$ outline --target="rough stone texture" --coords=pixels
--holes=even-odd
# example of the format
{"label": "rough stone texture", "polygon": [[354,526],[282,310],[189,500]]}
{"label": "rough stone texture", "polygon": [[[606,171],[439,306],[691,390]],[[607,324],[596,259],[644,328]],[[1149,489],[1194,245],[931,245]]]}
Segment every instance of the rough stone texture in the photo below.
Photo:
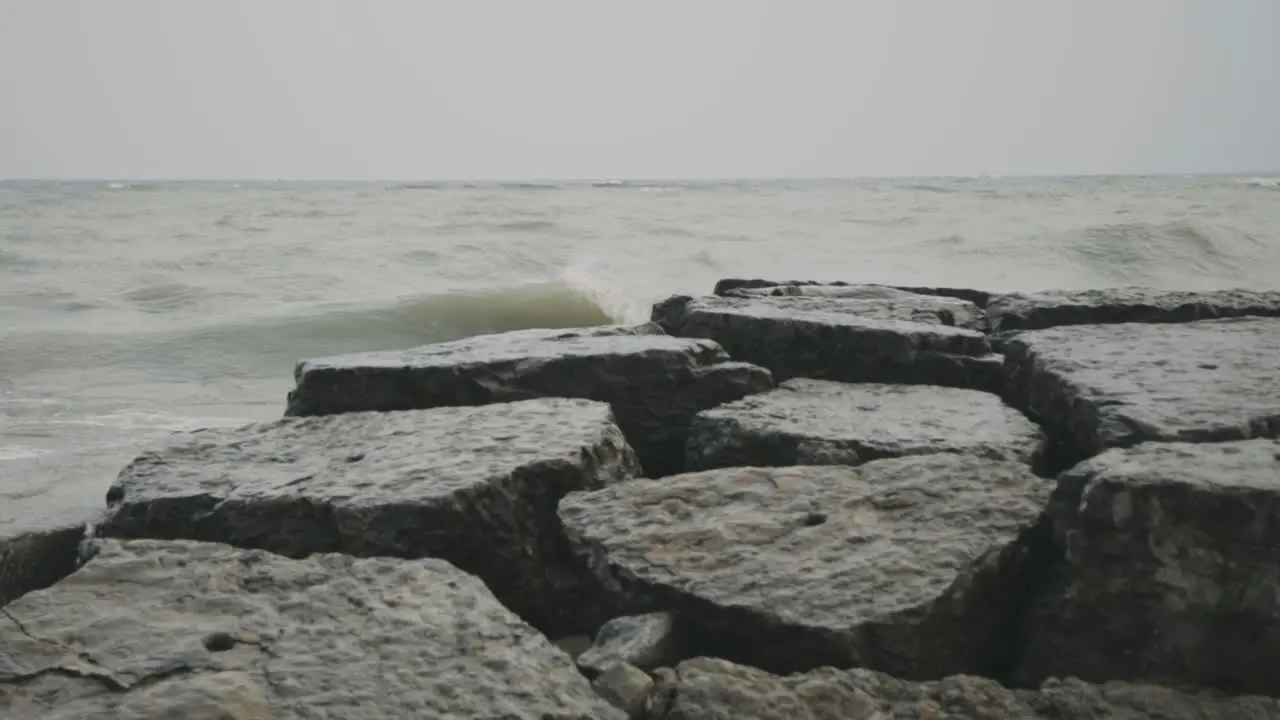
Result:
{"label": "rough stone texture", "polygon": [[994,295],[990,292],[966,288],[911,286],[899,286],[868,284],[859,285],[838,281],[832,282],[810,281],[774,281],[762,279],[749,279],[727,278],[717,282],[713,290],[714,295],[723,295],[740,290],[761,290],[787,286],[808,288],[817,286],[832,288],[855,287],[885,287],[918,294],[957,298],[971,302],[983,309]]}
{"label": "rough stone texture", "polygon": [[1133,448],[1107,451],[1063,473],[1049,508],[1056,540],[1067,558],[1036,603],[1019,672],[1020,680],[1033,682],[1049,676],[1076,676],[1088,680],[1140,680],[1175,686],[1216,687],[1229,692],[1280,695],[1280,567],[1275,549],[1280,548],[1280,441],[1256,440],[1208,444],[1146,443]]}
{"label": "rough stone texture", "polygon": [[31,530],[8,536],[0,536],[0,607],[29,592],[47,587],[71,573],[77,566],[78,546],[85,534],[85,524],[72,525],[41,530]]}
{"label": "rough stone texture", "polygon": [[1127,447],[1143,441],[1217,441],[1280,436],[1280,318],[1239,318],[1178,324],[1123,324],[1071,326],[1021,333],[1008,343],[1009,401],[1043,423],[1051,441],[1061,447],[1062,467],[1111,447]]}
{"label": "rough stone texture", "polygon": [[593,609],[583,577],[564,543],[554,508],[567,491],[601,487],[639,474],[639,466],[603,402],[557,398],[473,407],[299,418],[177,435],[166,447],[140,456],[122,472],[108,495],[109,514],[97,531],[103,536],[195,539],[265,549],[295,558],[321,552],[342,552],[358,556],[439,557],[483,578],[501,599],[538,628],[560,635],[594,628]]}
{"label": "rough stone texture", "polygon": [[474,337],[397,352],[373,352],[302,361],[295,370],[296,387],[289,397],[287,416],[322,415],[358,411],[423,409],[444,406],[470,406],[540,397],[586,398],[611,403],[618,423],[650,477],[680,472],[689,419],[697,411],[774,387],[767,370],[734,361],[714,342],[668,336],[653,322],[637,326],[614,326],[565,330],[529,330]]}
{"label": "rough stone texture", "polygon": [[944,452],[971,454],[996,459],[1035,464],[1045,440],[1039,426],[992,394],[964,389],[919,385],[853,384],[795,378],[781,384],[779,388],[699,413],[692,422],[685,464],[691,470],[738,466],[857,465],[875,459]]}
{"label": "rough stone texture", "polygon": [[782,677],[715,659],[697,657],[661,674],[658,686],[647,703],[646,720],[1252,720],[1280,719],[1280,701],[1255,696],[1226,698],[1203,694],[1187,694],[1153,686],[1118,683],[1091,685],[1073,679],[1048,681],[1037,690],[1009,690],[989,679],[958,675],[932,682],[911,682],[872,671],[823,668],[806,673]]}
{"label": "rough stone texture", "polygon": [[1162,290],[1136,287],[1073,291],[1050,291],[996,295],[986,305],[992,332],[1040,329],[1065,325],[1131,323],[1180,323],[1201,320],[1251,315],[1260,316],[1280,316],[1280,291],[1254,291],[1241,289],[1199,292]]}
{"label": "rough stone texture", "polygon": [[653,679],[645,672],[631,665],[624,663],[618,663],[611,666],[603,673],[592,681],[592,687],[599,695],[613,706],[625,712],[630,717],[637,715],[643,710],[655,684]]}
{"label": "rough stone texture", "polygon": [[[897,298],[869,298],[735,295],[695,298],[675,296],[655,305],[651,317],[674,335],[714,339],[735,358],[769,368],[777,383],[798,376],[853,382],[922,383],[997,391],[1003,384],[1002,358],[994,353],[983,332],[955,326],[954,299],[903,293]],[[979,316],[981,311],[966,303]]]}
{"label": "rough stone texture", "polygon": [[905,677],[937,677],[961,671],[1000,675],[1013,660],[1012,615],[1037,580],[1046,541],[1036,524],[1051,487],[1024,465],[960,455],[941,454],[882,460],[855,467],[731,468],[686,474],[657,481],[640,480],[565,497],[559,511],[572,544],[624,606],[665,608],[677,614],[688,653],[722,657],[781,672],[824,666],[868,666]]}
{"label": "rough stone texture", "polygon": [[800,285],[784,285],[761,288],[747,288],[725,292],[723,296],[738,297],[805,297],[873,301],[893,304],[897,306],[906,305],[924,309],[922,313],[912,310],[912,317],[918,317],[925,313],[932,314],[941,324],[983,331],[988,327],[985,313],[974,303],[957,298],[917,293],[884,285],[831,285],[804,284]]}
{"label": "rough stone texture", "polygon": [[4,720],[80,720],[84,718],[220,720],[439,718],[503,718],[535,720],[621,720],[624,716],[597,698],[566,656],[497,602],[481,581],[440,560],[359,559],[330,553],[299,560],[217,544],[164,541],[105,541],[87,565],[54,587],[25,596],[0,613],[0,712]]}
{"label": "rough stone texture", "polygon": [[680,660],[682,651],[675,617],[669,613],[650,613],[645,615],[614,618],[603,625],[597,633],[593,646],[577,657],[577,667],[587,677],[596,677],[615,664],[623,662],[646,671],[664,665],[673,665]]}

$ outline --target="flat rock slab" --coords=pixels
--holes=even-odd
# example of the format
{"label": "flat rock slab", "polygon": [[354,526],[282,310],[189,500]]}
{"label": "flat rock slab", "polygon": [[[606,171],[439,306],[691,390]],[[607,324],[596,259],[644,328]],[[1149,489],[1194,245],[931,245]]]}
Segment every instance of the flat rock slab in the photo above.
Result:
{"label": "flat rock slab", "polygon": [[969,301],[981,308],[985,307],[994,294],[987,291],[968,288],[935,287],[921,286],[891,286],[872,284],[859,284],[840,281],[829,282],[825,281],[799,280],[777,281],[762,279],[725,278],[718,281],[712,292],[716,295],[724,295],[743,290],[766,290],[785,287],[824,288],[873,287],[890,288],[918,294],[951,297]]}
{"label": "flat rock slab", "polygon": [[1215,687],[1229,692],[1280,695],[1280,566],[1275,549],[1280,546],[1280,441],[1257,439],[1213,444],[1152,443],[1104,452],[1063,474],[1050,506],[1055,535],[1067,561],[1056,569],[1047,590],[1037,598],[1019,675],[1032,683],[1048,676],[1150,681],[1179,686]]}
{"label": "flat rock slab", "polygon": [[723,718],[738,720],[1072,720],[1270,720],[1280,719],[1280,701],[1255,696],[1227,698],[1181,693],[1155,686],[1118,683],[1091,685],[1074,679],[1049,681],[1035,690],[1010,690],[989,679],[969,676],[954,676],[932,682],[911,682],[873,671],[824,669],[783,677],[716,659],[696,658],[662,673],[647,706],[652,720],[709,720]]}
{"label": "flat rock slab", "polygon": [[680,472],[689,421],[697,411],[774,387],[769,373],[761,368],[732,361],[722,348],[710,341],[668,336],[654,323],[633,326],[612,326],[566,330],[529,330],[474,337],[401,351],[363,353],[302,361],[295,370],[296,388],[290,393],[287,416],[324,415],[359,411],[423,409],[446,406],[471,406],[541,397],[585,398],[610,403],[618,423],[650,477]]}
{"label": "flat rock slab", "polygon": [[876,301],[881,306],[891,306],[901,312],[909,307],[909,313],[903,313],[907,319],[922,319],[927,322],[984,331],[987,327],[986,316],[980,307],[971,301],[952,297],[913,292],[898,288],[880,285],[816,284],[798,284],[739,289],[716,294],[734,297],[794,297],[833,298],[851,300]]}
{"label": "flat rock slab", "polygon": [[1018,334],[1008,344],[1009,401],[1043,422],[1051,441],[1062,445],[1071,462],[1095,454],[1106,448],[1130,446],[1143,441],[1217,441],[1280,436],[1280,318],[1237,318],[1177,324],[1124,324],[1069,326]]}
{"label": "flat rock slab", "polygon": [[1039,558],[1036,524],[1051,487],[1022,464],[960,455],[939,454],[882,460],[855,467],[729,468],[681,475],[659,481],[636,481],[567,496],[558,510],[571,542],[623,605],[662,607],[676,613],[690,653],[724,657],[782,673],[825,665],[872,667],[904,677],[937,677],[958,672],[996,673],[1008,659],[1012,616]]}
{"label": "flat rock slab", "polygon": [[140,456],[122,472],[108,495],[109,513],[97,530],[102,536],[202,540],[263,549],[295,558],[328,551],[360,556],[439,557],[483,578],[503,601],[540,629],[559,634],[578,631],[593,611],[565,543],[555,513],[556,503],[568,491],[598,488],[639,474],[638,462],[613,421],[609,405],[586,400],[553,398],[502,404],[387,413],[356,413],[310,418],[290,418],[238,428],[213,429],[175,436],[166,447]]}
{"label": "flat rock slab", "polygon": [[78,547],[85,533],[85,522],[41,529],[27,529],[7,535],[0,536],[0,607],[31,591],[47,587],[74,571],[77,563]]}
{"label": "flat rock slab", "polygon": [[685,466],[692,470],[739,466],[858,465],[871,460],[932,453],[964,453],[995,459],[1035,464],[1045,440],[1039,426],[992,394],[972,390],[924,385],[855,384],[792,378],[773,390],[699,413],[692,422]]}
{"label": "flat rock slab", "polygon": [[956,326],[956,303],[963,303],[976,318],[982,311],[966,301],[889,290],[890,297],[848,297],[737,295],[700,297],[675,296],[655,305],[651,317],[674,335],[713,339],[735,358],[769,368],[777,383],[797,376],[851,382],[917,383],[996,390],[1003,386],[1002,357],[993,354],[987,336],[978,330]]}
{"label": "flat rock slab", "polygon": [[78,720],[85,718],[240,720],[275,718],[489,718],[583,720],[621,720],[624,716],[597,698],[567,656],[502,606],[479,580],[440,560],[361,559],[328,553],[298,560],[216,544],[175,541],[105,541],[88,564],[54,587],[25,596],[0,613],[0,714],[7,720]]}
{"label": "flat rock slab", "polygon": [[1164,290],[1136,287],[1006,294],[993,296],[985,306],[992,331],[998,333],[1011,331],[1040,329],[1066,325],[1130,323],[1177,323],[1242,316],[1280,316],[1280,291],[1256,291],[1240,289],[1197,292]]}

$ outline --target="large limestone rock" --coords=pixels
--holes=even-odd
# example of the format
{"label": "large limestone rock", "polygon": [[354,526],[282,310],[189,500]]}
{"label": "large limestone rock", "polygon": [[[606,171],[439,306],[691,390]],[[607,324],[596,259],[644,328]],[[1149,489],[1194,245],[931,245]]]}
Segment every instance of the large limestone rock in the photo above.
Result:
{"label": "large limestone rock", "polygon": [[1008,342],[1009,401],[1046,425],[1050,441],[1060,446],[1063,466],[1111,447],[1123,447],[1146,441],[1215,441],[1280,436],[1280,318],[1238,318],[1177,324],[1124,324],[1071,326],[1021,333]]}
{"label": "large limestone rock", "polygon": [[1063,474],[1049,509],[1057,541],[1066,558],[1037,600],[1019,673],[1023,680],[1036,681],[1049,676],[1077,676],[1087,680],[1141,680],[1177,686],[1213,686],[1227,691],[1280,696],[1280,566],[1280,441],[1258,439],[1214,444],[1152,443],[1104,452]]}
{"label": "large limestone rock", "polygon": [[555,513],[556,503],[568,491],[598,488],[639,474],[639,466],[604,404],[586,400],[553,398],[503,404],[387,413],[356,413],[310,418],[291,418],[239,428],[207,430],[176,436],[167,446],[139,457],[122,472],[108,495],[109,513],[97,531],[106,537],[175,538],[222,542],[298,557],[329,551],[361,556],[440,557],[484,579],[499,598],[540,629],[560,634],[593,627],[595,609],[565,544]]}
{"label": "large limestone rock", "polygon": [[85,533],[85,523],[79,523],[41,527],[6,527],[0,537],[0,607],[31,591],[47,587],[72,572],[77,565],[78,547]]}
{"label": "large limestone rock", "polygon": [[649,698],[647,720],[978,720],[1274,720],[1280,717],[1280,701],[1255,696],[1230,698],[1181,693],[1155,686],[1118,683],[1090,685],[1074,679],[1049,681],[1036,690],[1009,690],[989,679],[970,676],[954,676],[932,682],[912,682],[867,670],[822,668],[806,673],[781,677],[716,659],[697,658],[661,673],[659,685]]}
{"label": "large limestone rock", "polygon": [[296,389],[290,393],[287,416],[323,415],[358,411],[423,409],[444,406],[470,406],[542,397],[585,398],[610,403],[618,423],[650,477],[680,472],[689,419],[697,411],[774,387],[767,370],[732,361],[715,342],[667,336],[656,324],[563,330],[529,330],[474,337],[402,351],[361,353],[300,362],[296,369]]}
{"label": "large limestone rock", "polygon": [[1223,290],[1199,292],[1175,291],[1136,287],[1066,291],[1062,290],[994,295],[986,305],[992,333],[1040,329],[1065,325],[1131,323],[1180,323],[1201,320],[1251,315],[1262,316],[1280,316],[1280,291]]}
{"label": "large limestone rock", "polygon": [[78,720],[89,718],[132,720],[259,720],[293,718],[383,719],[388,718],[510,718],[514,720],[621,720],[625,716],[597,698],[565,654],[501,605],[479,580],[440,560],[359,559],[333,553],[298,560],[216,544],[166,541],[105,541],[87,565],[54,587],[25,596],[0,613],[0,716],[8,720]]}
{"label": "large limestone rock", "polygon": [[1013,659],[1012,617],[1043,564],[1041,531],[1034,528],[1051,488],[1021,463],[1000,462],[970,456],[939,454],[876,461],[857,467],[732,468],[685,474],[657,481],[636,481],[565,497],[559,511],[572,544],[590,563],[599,578],[630,607],[659,607],[676,612],[689,653],[724,657],[777,671],[803,670],[823,665],[872,667],[906,677],[937,677],[957,672],[1003,673]]}
{"label": "large limestone rock", "polygon": [[1034,464],[1045,440],[1039,427],[993,394],[964,389],[922,385],[851,384],[798,378],[786,381],[776,389],[699,413],[692,422],[685,467],[695,470],[737,466],[854,465],[877,459],[934,453],[962,453]]}
{"label": "large limestone rock", "polygon": [[779,294],[790,294],[793,288],[800,287],[805,294],[812,290],[819,295],[831,289],[866,287],[890,288],[918,294],[957,298],[968,301],[983,309],[994,295],[990,292],[967,288],[932,287],[920,286],[892,286],[848,283],[843,281],[827,282],[807,280],[776,281],[761,279],[726,278],[718,281],[714,287],[713,295],[725,295],[740,291],[751,290],[770,292],[779,288]]}
{"label": "large limestone rock", "polygon": [[996,390],[1003,384],[1002,361],[981,331],[959,326],[958,319],[981,318],[981,310],[966,301],[879,288],[876,292],[855,297],[757,295],[746,293],[704,297],[674,296],[654,306],[651,317],[673,335],[712,339],[735,358],[769,368],[777,383],[797,376],[851,382],[917,383]]}

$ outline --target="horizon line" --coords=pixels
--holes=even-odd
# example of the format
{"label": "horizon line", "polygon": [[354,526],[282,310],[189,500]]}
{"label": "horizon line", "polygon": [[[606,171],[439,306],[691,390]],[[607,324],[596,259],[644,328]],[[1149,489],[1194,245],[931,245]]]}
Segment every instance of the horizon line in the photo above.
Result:
{"label": "horizon line", "polygon": [[359,178],[248,177],[148,176],[36,176],[0,178],[0,183],[108,183],[113,182],[176,183],[365,183],[498,184],[553,184],[576,183],[632,183],[653,182],[676,183],[859,181],[878,180],[995,180],[1131,178],[1165,178],[1267,176],[1280,175],[1280,169],[1267,170],[1196,171],[1178,172],[1064,173],[992,174],[930,174],[775,176],[753,175],[731,176],[581,176],[442,178],[413,177]]}

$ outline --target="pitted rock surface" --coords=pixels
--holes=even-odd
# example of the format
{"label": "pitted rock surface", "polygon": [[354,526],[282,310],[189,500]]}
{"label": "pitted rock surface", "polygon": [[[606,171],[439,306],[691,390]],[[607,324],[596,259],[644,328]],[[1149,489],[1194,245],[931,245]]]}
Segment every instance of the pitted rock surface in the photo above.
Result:
{"label": "pitted rock surface", "polygon": [[968,288],[933,287],[921,286],[903,286],[868,284],[859,285],[842,281],[831,282],[807,280],[777,281],[762,279],[725,278],[718,281],[711,292],[715,295],[724,295],[743,290],[766,290],[783,287],[804,287],[806,290],[811,287],[829,288],[864,287],[881,287],[895,289],[917,294],[956,298],[969,301],[983,309],[993,296],[990,292]]}
{"label": "pitted rock surface", "polygon": [[1011,659],[1013,624],[1009,620],[1042,563],[1038,519],[1051,487],[1024,465],[960,455],[938,454],[876,461],[856,467],[729,468],[681,475],[657,481],[634,481],[591,492],[571,493],[558,510],[573,545],[623,605],[663,607],[677,614],[690,654],[714,655],[782,672],[822,666],[867,666],[906,677],[937,677],[958,672],[999,673]]}
{"label": "pitted rock surface", "polygon": [[805,673],[781,677],[716,659],[696,658],[664,672],[648,704],[650,720],[908,720],[1216,720],[1280,720],[1280,701],[1255,696],[1227,698],[1183,693],[1152,686],[1112,682],[1093,686],[1074,679],[1049,681],[1035,690],[1008,690],[990,679],[968,676],[954,676],[931,682],[911,682],[873,671],[824,668]]}
{"label": "pitted rock surface", "polygon": [[1124,447],[1147,441],[1219,441],[1280,436],[1280,318],[1236,318],[1177,324],[1124,324],[1072,326],[1020,333],[1008,343],[1009,401],[1043,422],[1052,442],[1062,445],[1069,461],[1085,458],[1111,447]]}
{"label": "pitted rock surface", "polygon": [[[696,298],[678,295],[655,305],[651,317],[674,335],[712,339],[735,358],[769,368],[777,383],[797,376],[851,382],[917,383],[996,390],[1003,384],[1002,359],[993,353],[986,336],[980,331],[956,326],[953,306],[958,300],[903,293],[900,297],[886,298],[727,295]],[[980,317],[982,311],[966,303],[971,312]]]}
{"label": "pitted rock surface", "polygon": [[585,398],[610,403],[619,425],[651,477],[680,472],[689,421],[697,411],[774,387],[767,370],[731,360],[724,350],[711,341],[667,336],[655,323],[636,326],[613,326],[565,330],[527,330],[479,336],[402,351],[361,353],[303,361],[295,368],[296,388],[290,394],[286,415],[301,416],[351,412],[423,409],[446,406],[471,406],[543,397]]}
{"label": "pitted rock surface", "polygon": [[1040,329],[1065,325],[1131,323],[1179,323],[1211,319],[1244,316],[1280,316],[1280,291],[1256,291],[1240,289],[1196,292],[1163,290],[1137,287],[1005,294],[993,296],[986,306],[992,333]]}
{"label": "pitted rock surface", "polygon": [[884,285],[851,285],[801,284],[797,285],[782,285],[759,288],[747,288],[724,292],[723,296],[750,297],[801,297],[834,298],[850,300],[878,301],[882,303],[891,303],[896,306],[913,305],[933,314],[941,324],[983,331],[987,328],[985,313],[973,302],[952,297],[922,294]]}
{"label": "pitted rock surface", "polygon": [[77,564],[78,546],[85,534],[85,523],[80,523],[37,529],[27,529],[0,537],[0,607],[31,591],[47,587],[64,577],[74,570]]}
{"label": "pitted rock surface", "polygon": [[1028,647],[1021,660],[1021,679],[1034,682],[1049,676],[1077,676],[1087,680],[1141,680],[1176,686],[1214,687],[1230,692],[1280,696],[1280,568],[1275,551],[1280,545],[1280,441],[1259,439],[1209,444],[1151,443],[1107,451],[1063,473],[1049,508],[1057,543],[1067,557],[1034,605]]}
{"label": "pitted rock surface", "polygon": [[1039,427],[993,394],[964,389],[922,385],[851,384],[809,379],[792,379],[773,390],[699,413],[692,422],[685,466],[692,470],[737,466],[856,465],[875,459],[944,452],[970,454],[994,459],[1036,463],[1045,439]]}
{"label": "pitted rock surface", "polygon": [[557,398],[482,406],[385,413],[356,413],[279,421],[177,435],[161,449],[141,455],[121,473],[109,494],[109,514],[97,531],[103,536],[194,539],[265,549],[295,558],[322,552],[342,552],[359,556],[439,557],[483,578],[505,603],[541,629],[561,635],[582,630],[576,623],[594,623],[591,599],[578,594],[588,591],[560,533],[554,507],[568,491],[597,488],[640,474],[638,464],[603,402]]}
{"label": "pitted rock surface", "polygon": [[351,720],[395,718],[511,718],[515,720],[621,720],[625,716],[597,698],[566,656],[500,604],[481,581],[440,560],[361,559],[335,554],[314,555],[302,561],[218,544],[177,541],[100,541],[98,555],[61,583],[18,600],[0,613],[0,716],[8,720],[79,720],[83,718],[238,720],[324,718]]}

